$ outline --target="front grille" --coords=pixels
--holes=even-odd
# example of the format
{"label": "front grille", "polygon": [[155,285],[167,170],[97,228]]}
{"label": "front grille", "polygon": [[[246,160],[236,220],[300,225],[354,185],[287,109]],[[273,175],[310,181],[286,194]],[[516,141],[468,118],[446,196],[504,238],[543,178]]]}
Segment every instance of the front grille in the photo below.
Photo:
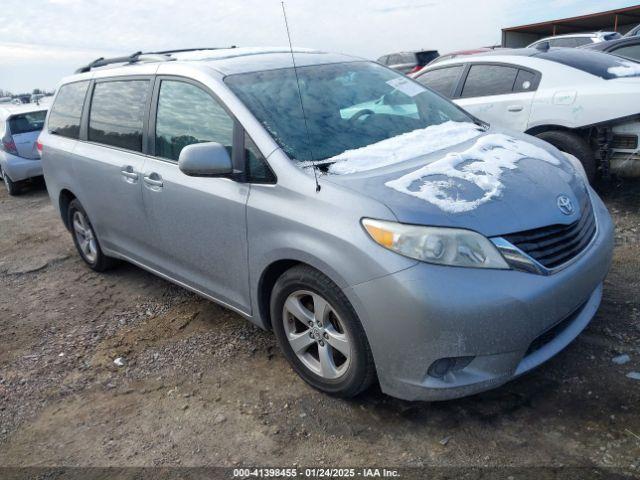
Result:
{"label": "front grille", "polygon": [[638,137],[635,135],[614,135],[610,147],[616,149],[626,149],[633,150],[637,149],[638,145]]}
{"label": "front grille", "polygon": [[595,218],[589,197],[585,194],[585,198],[581,205],[581,218],[570,225],[554,225],[503,236],[505,239],[533,258],[545,267],[550,269],[555,268],[569,261],[584,250],[594,236],[596,229]]}

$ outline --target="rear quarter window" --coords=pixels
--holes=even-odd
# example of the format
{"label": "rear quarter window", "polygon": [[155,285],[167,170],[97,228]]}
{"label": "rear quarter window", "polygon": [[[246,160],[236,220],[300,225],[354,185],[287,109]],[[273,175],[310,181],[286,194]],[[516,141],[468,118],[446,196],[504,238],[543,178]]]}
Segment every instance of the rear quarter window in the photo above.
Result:
{"label": "rear quarter window", "polygon": [[62,136],[75,139],[79,139],[80,123],[85,96],[89,83],[88,81],[82,81],[68,84],[61,86],[50,113],[47,127],[49,132]]}
{"label": "rear quarter window", "polygon": [[36,112],[31,112],[12,116],[9,120],[9,128],[12,135],[35,132],[42,130],[46,116],[46,111],[40,111]]}

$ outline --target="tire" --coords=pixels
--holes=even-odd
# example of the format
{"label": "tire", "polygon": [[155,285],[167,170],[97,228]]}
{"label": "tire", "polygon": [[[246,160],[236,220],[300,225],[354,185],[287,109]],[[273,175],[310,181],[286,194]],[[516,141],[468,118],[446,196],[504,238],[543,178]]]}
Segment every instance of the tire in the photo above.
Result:
{"label": "tire", "polygon": [[594,184],[597,177],[597,170],[596,161],[592,150],[584,139],[574,133],[562,131],[548,131],[537,134],[537,137],[550,143],[561,151],[572,155],[580,161],[584,168],[590,184]]}
{"label": "tire", "polygon": [[[104,255],[101,248],[90,221],[84,209],[78,200],[74,199],[69,204],[67,214],[67,220],[72,237],[77,250],[83,260],[92,270],[100,272],[110,269],[117,264],[117,260],[111,257]],[[81,231],[85,232],[82,235]]]}
{"label": "tire", "polygon": [[[271,295],[270,310],[273,329],[281,350],[298,375],[311,386],[330,395],[346,398],[355,396],[367,389],[376,377],[372,353],[361,324],[353,308],[344,294],[329,278],[311,267],[301,265],[292,268],[284,273],[276,282]],[[316,306],[326,305],[324,316],[315,317]],[[292,338],[299,339],[298,343],[291,344]],[[302,306],[305,310],[297,310],[297,306]],[[320,362],[321,351],[324,363]],[[295,317],[290,311],[297,311]],[[294,349],[294,344],[298,350],[298,354]],[[313,327],[308,324],[311,320]],[[301,348],[304,344],[309,346]]]}
{"label": "tire", "polygon": [[1,175],[2,173],[2,178],[3,180],[8,193],[11,196],[15,196],[19,194],[20,192],[20,187],[18,183],[17,182],[13,182],[6,173],[1,168],[0,170]]}

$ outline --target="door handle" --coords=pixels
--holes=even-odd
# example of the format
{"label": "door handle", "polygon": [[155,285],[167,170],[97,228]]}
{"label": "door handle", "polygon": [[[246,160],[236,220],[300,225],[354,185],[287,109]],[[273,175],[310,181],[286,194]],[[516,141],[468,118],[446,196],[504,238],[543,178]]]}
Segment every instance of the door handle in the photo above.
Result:
{"label": "door handle", "polygon": [[122,167],[121,172],[121,173],[124,178],[125,176],[125,181],[129,182],[130,183],[134,183],[138,181],[139,176],[138,172],[135,171],[132,166],[126,166]]}
{"label": "door handle", "polygon": [[148,185],[152,187],[155,187],[159,188],[163,186],[163,182],[162,177],[158,174],[154,172],[153,172],[149,174],[145,174],[143,177],[143,181]]}
{"label": "door handle", "polygon": [[507,107],[507,110],[510,112],[520,112],[523,110],[523,106],[521,105],[511,105]]}

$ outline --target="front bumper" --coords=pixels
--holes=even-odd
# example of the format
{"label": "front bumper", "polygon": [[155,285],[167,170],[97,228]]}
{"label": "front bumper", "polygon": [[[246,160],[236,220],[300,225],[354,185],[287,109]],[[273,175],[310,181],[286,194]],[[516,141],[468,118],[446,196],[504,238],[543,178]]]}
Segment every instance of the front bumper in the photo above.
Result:
{"label": "front bumper", "polygon": [[4,152],[0,152],[0,165],[12,181],[16,182],[43,175],[41,160],[37,159],[27,159]]}
{"label": "front bumper", "polygon": [[[345,292],[359,314],[371,346],[382,391],[390,395],[409,400],[442,400],[466,396],[499,386],[548,360],[572,341],[586,326],[597,311],[602,296],[602,283],[610,267],[613,248],[613,226],[605,205],[593,194],[593,203],[598,229],[595,239],[587,251],[570,266],[550,276],[507,270],[488,270],[445,267],[421,263],[400,272],[350,287]],[[454,357],[474,357],[467,366],[438,378],[429,374],[428,369],[436,360]]]}

